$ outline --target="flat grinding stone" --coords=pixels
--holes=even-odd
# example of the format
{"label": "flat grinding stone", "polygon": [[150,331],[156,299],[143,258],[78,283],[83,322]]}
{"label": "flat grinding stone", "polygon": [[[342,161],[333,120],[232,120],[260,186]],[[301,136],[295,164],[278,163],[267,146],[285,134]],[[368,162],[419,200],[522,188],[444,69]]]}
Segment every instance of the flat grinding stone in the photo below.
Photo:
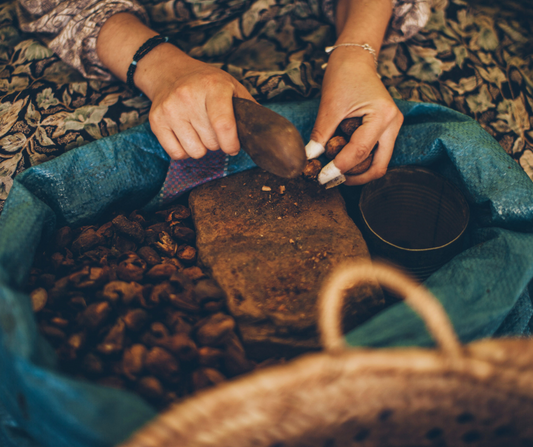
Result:
{"label": "flat grinding stone", "polygon": [[[191,192],[189,202],[197,233],[197,248],[200,262],[211,271],[213,276],[226,293],[228,309],[235,318],[244,341],[252,356],[259,359],[274,356],[292,356],[310,349],[319,349],[319,344],[316,329],[317,313],[316,304],[318,292],[324,278],[334,267],[343,261],[370,257],[366,244],[359,230],[347,213],[343,198],[336,188],[326,190],[316,183],[301,178],[289,180],[278,177],[259,169],[254,169],[202,185]],[[344,311],[344,328],[351,328],[361,323],[384,307],[386,303],[378,286],[366,285],[350,291]]]}

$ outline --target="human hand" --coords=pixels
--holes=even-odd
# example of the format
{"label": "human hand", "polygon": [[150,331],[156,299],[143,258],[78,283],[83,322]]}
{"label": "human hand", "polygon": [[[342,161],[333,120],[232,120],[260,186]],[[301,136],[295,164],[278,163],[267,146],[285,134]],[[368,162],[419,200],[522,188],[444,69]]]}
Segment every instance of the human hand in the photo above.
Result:
{"label": "human hand", "polygon": [[237,155],[240,147],[231,97],[235,96],[255,101],[243,85],[230,75],[222,70],[192,58],[170,45],[162,45],[146,57],[153,56],[150,65],[145,64],[146,70],[137,74],[135,79],[138,86],[145,92],[152,102],[149,118],[151,128],[160,143],[172,159],[201,158],[210,150],[214,151],[220,149],[229,155]]}
{"label": "human hand", "polygon": [[370,168],[362,174],[345,176],[347,185],[360,185],[383,176],[386,172],[398,133],[403,121],[403,116],[397,107],[383,84],[377,75],[372,56],[362,49],[360,54],[355,54],[350,50],[340,46],[330,56],[322,87],[322,96],[317,118],[311,136],[311,142],[305,147],[309,158],[315,158],[323,152],[323,148],[334,133],[336,128],[343,119],[353,117],[363,117],[363,123],[353,134],[349,141],[339,153],[334,160],[324,167],[318,177],[319,182],[324,184],[342,175],[367,158],[378,142]]}

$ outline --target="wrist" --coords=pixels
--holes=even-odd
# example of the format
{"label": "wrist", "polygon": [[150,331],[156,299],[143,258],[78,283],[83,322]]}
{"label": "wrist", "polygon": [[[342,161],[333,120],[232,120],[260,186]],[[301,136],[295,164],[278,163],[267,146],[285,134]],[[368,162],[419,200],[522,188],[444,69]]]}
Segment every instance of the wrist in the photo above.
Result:
{"label": "wrist", "polygon": [[134,82],[137,88],[143,92],[152,102],[161,85],[167,82],[167,78],[170,74],[174,80],[177,73],[179,73],[191,58],[175,46],[169,43],[162,43],[156,47],[142,58],[138,63],[134,76]]}
{"label": "wrist", "polygon": [[369,68],[372,72],[377,72],[377,54],[375,59],[373,53],[358,46],[341,46],[332,51],[328,60],[328,67],[334,67],[345,63],[358,64],[364,69]]}

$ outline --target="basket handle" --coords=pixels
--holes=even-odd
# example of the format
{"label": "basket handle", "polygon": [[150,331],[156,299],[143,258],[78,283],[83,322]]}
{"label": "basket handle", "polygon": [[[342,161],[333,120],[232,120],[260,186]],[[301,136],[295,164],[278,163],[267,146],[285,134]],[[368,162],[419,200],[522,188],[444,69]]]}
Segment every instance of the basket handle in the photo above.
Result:
{"label": "basket handle", "polygon": [[341,329],[340,317],[343,303],[345,290],[361,283],[375,280],[385,287],[399,294],[411,308],[421,316],[428,330],[442,351],[450,357],[463,357],[463,351],[450,321],[441,303],[425,288],[395,268],[382,263],[359,262],[341,265],[326,279],[319,293],[319,312],[318,323],[322,344],[327,351],[338,351],[347,347]]}

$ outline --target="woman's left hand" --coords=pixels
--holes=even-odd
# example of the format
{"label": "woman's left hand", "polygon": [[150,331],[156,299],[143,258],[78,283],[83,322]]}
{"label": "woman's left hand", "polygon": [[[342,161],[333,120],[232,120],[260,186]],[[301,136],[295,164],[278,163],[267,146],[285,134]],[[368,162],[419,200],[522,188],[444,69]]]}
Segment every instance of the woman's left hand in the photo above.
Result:
{"label": "woman's left hand", "polygon": [[346,185],[360,185],[385,175],[392,154],[396,138],[403,122],[403,116],[377,75],[372,55],[360,47],[338,47],[330,56],[322,87],[322,95],[317,118],[311,136],[311,142],[308,146],[308,154],[314,152],[318,146],[313,145],[313,140],[324,147],[342,120],[352,117],[363,117],[363,123],[353,134],[350,140],[333,161],[324,167],[319,176],[319,182],[324,184],[349,170],[367,158],[375,146],[379,143],[374,153],[372,164],[367,171],[359,175],[346,175]]}

